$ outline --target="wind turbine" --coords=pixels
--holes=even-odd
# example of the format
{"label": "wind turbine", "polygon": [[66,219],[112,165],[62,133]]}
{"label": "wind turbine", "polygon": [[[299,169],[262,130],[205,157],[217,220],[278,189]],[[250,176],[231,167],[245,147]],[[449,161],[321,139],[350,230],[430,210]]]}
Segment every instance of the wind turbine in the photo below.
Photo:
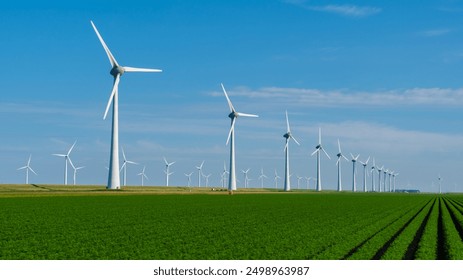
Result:
{"label": "wind turbine", "polygon": [[26,165],[17,169],[18,170],[20,170],[25,169],[26,171],[26,176],[25,183],[28,184],[29,184],[29,171],[33,172],[36,176],[37,174],[30,166],[31,158],[31,154],[28,160]]}
{"label": "wind turbine", "polygon": [[127,165],[130,164],[138,165],[138,163],[131,161],[127,160],[125,154],[124,150],[122,147],[123,162],[123,166],[122,164],[121,171],[122,169],[124,170],[123,175],[123,185],[126,186],[127,170]]}
{"label": "wind turbine", "polygon": [[374,174],[373,173],[375,169],[375,160],[373,157],[373,163],[371,168],[370,173],[372,173],[371,177],[372,179],[372,191],[374,192],[376,191],[375,188]]}
{"label": "wind turbine", "polygon": [[341,149],[340,142],[338,138],[338,153],[337,155],[338,159],[336,163],[336,164],[338,167],[337,174],[338,172],[338,191],[342,191],[342,183],[341,166],[341,158],[343,158],[347,161],[349,160],[342,154]]}
{"label": "wind turbine", "polygon": [[384,167],[383,165],[381,168],[376,167],[376,169],[378,172],[378,180],[379,188],[379,192],[382,192],[381,177],[381,173]]}
{"label": "wind turbine", "polygon": [[77,141],[77,139],[71,147],[66,154],[53,154],[51,155],[62,157],[64,157],[65,161],[64,178],[64,184],[67,185],[68,171],[68,161],[70,162],[71,166],[73,165],[71,160],[70,158],[70,154],[74,147]]}
{"label": "wind turbine", "polygon": [[248,186],[249,179],[248,177],[248,173],[250,170],[250,169],[249,167],[246,171],[242,170],[242,172],[244,175],[244,188],[247,188]]}
{"label": "wind turbine", "polygon": [[188,188],[190,188],[191,181],[191,177],[193,173],[192,171],[191,173],[187,174],[185,173],[184,175],[188,177]]}
{"label": "wind turbine", "polygon": [[107,55],[112,67],[110,73],[114,78],[113,86],[106,108],[103,119],[105,120],[111,104],[113,105],[112,116],[111,150],[110,151],[110,162],[107,189],[119,189],[120,187],[119,155],[119,141],[118,108],[118,86],[122,75],[126,72],[162,72],[162,70],[156,69],[152,69],[128,67],[119,65],[104,41],[93,22],[91,21],[92,26],[102,45]]}
{"label": "wind turbine", "polygon": [[363,179],[363,188],[364,192],[367,192],[367,185],[366,181],[367,179],[367,175],[366,168],[370,159],[370,157],[368,157],[368,159],[364,162],[360,161],[361,165],[362,164],[364,168],[363,176],[364,174]]}
{"label": "wind turbine", "polygon": [[198,187],[202,186],[201,185],[201,181],[202,169],[204,162],[204,160],[203,160],[200,166],[196,166],[196,168],[198,171]]}
{"label": "wind turbine", "polygon": [[297,188],[299,191],[300,187],[300,180],[304,178],[303,177],[296,175],[297,179]]}
{"label": "wind turbine", "polygon": [[226,184],[226,181],[227,175],[229,172],[227,171],[225,161],[224,163],[223,170],[221,176],[222,188],[225,188]]}
{"label": "wind turbine", "polygon": [[307,181],[307,190],[311,189],[310,188],[310,180],[314,179],[311,177],[305,177],[305,178]]}
{"label": "wind turbine", "polygon": [[439,185],[439,194],[443,193],[442,192],[441,183],[441,176],[439,173],[438,177]]}
{"label": "wind turbine", "polygon": [[275,189],[279,188],[278,187],[278,179],[282,178],[279,176],[278,175],[276,169],[275,170],[274,180],[275,184]]}
{"label": "wind turbine", "polygon": [[393,173],[393,172],[391,169],[388,173],[389,181],[389,192],[392,192],[392,182],[391,177]]}
{"label": "wind turbine", "polygon": [[291,138],[296,144],[300,145],[298,141],[292,136],[289,123],[288,114],[286,110],[286,117],[287,131],[283,136],[286,140],[284,151],[285,151],[285,177],[284,190],[289,192],[291,188],[290,183],[290,178],[289,173],[290,175],[289,160],[289,142]]}
{"label": "wind turbine", "polygon": [[202,174],[206,180],[206,185],[205,186],[207,189],[208,185],[209,177],[213,174],[207,174],[209,175]]}
{"label": "wind turbine", "polygon": [[264,174],[263,169],[262,167],[261,169],[261,176],[260,174],[259,178],[261,181],[261,188],[264,188],[264,178],[269,178]]}
{"label": "wind turbine", "polygon": [[169,186],[169,179],[170,175],[171,175],[175,172],[169,172],[170,166],[174,164],[175,162],[175,161],[170,163],[167,161],[165,157],[163,158],[165,163],[166,169],[164,172],[166,175],[166,186]]}
{"label": "wind turbine", "polygon": [[144,186],[144,178],[148,179],[148,178],[145,173],[146,166],[144,166],[142,172],[137,174],[139,176],[141,176],[142,186]]}
{"label": "wind turbine", "polygon": [[322,190],[321,179],[321,168],[320,163],[321,157],[320,155],[322,150],[328,158],[331,159],[328,154],[323,148],[321,142],[321,128],[319,128],[319,143],[316,147],[316,149],[311,155],[313,156],[316,152],[317,154],[317,185],[316,189],[317,191],[321,191]]}
{"label": "wind turbine", "polygon": [[73,169],[74,169],[73,176],[73,184],[76,185],[76,181],[77,171],[78,170],[85,168],[85,166],[78,167],[74,167],[74,165],[72,165]]}
{"label": "wind turbine", "polygon": [[393,192],[397,191],[396,190],[396,176],[400,175],[398,174],[400,173],[394,173],[393,176]]}
{"label": "wind turbine", "polygon": [[236,119],[239,117],[258,117],[258,115],[241,113],[236,111],[233,105],[228,96],[223,84],[221,84],[224,93],[228,103],[231,112],[228,116],[231,120],[231,125],[227,140],[227,146],[230,141],[230,163],[229,180],[228,191],[231,192],[236,190],[236,180],[235,157],[234,134],[234,130]]}
{"label": "wind turbine", "polygon": [[387,175],[386,177],[388,170],[389,169],[384,169],[383,172],[383,186],[384,192],[387,192],[387,185],[386,183],[387,179]]}
{"label": "wind turbine", "polygon": [[352,158],[353,168],[353,176],[352,191],[355,192],[356,192],[356,163],[360,155],[358,155],[355,157],[351,154],[350,154]]}

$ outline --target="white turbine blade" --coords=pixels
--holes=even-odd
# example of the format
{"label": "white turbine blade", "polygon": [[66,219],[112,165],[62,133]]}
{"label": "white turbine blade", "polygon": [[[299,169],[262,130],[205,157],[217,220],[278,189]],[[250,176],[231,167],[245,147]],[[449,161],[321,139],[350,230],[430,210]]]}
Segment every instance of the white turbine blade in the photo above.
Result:
{"label": "white turbine blade", "polygon": [[317,153],[320,149],[321,148],[317,148],[311,155],[312,156]]}
{"label": "white turbine blade", "polygon": [[62,154],[53,154],[52,155],[61,157],[65,157],[68,155]]}
{"label": "white turbine blade", "polygon": [[109,99],[107,104],[103,119],[106,119],[107,114],[114,98],[114,97],[118,90],[118,86],[120,79],[120,74],[117,74],[116,79],[115,77],[113,88]]}
{"label": "white turbine blade", "polygon": [[296,144],[300,146],[300,143],[292,136],[290,137],[294,140]]}
{"label": "white turbine blade", "polygon": [[127,160],[126,159],[125,153],[123,147],[121,147],[123,157],[124,161],[124,164]]}
{"label": "white turbine blade", "polygon": [[235,112],[235,110],[231,101],[228,96],[223,84],[221,83],[222,88],[226,98],[231,112]]}
{"label": "white turbine blade", "polygon": [[133,164],[138,165],[139,163],[131,161],[124,161],[129,164]]}
{"label": "white turbine blade", "polygon": [[287,130],[287,132],[290,132],[290,127],[289,122],[288,115],[287,111],[285,111],[286,115]]}
{"label": "white turbine blade", "polygon": [[229,142],[229,141],[231,137],[231,135],[234,130],[235,122],[236,122],[236,118],[234,118],[233,117],[232,122],[229,132],[226,143],[227,146]]}
{"label": "white turbine blade", "polygon": [[71,152],[76,144],[77,140],[76,140],[69,150],[67,154],[69,156]]}
{"label": "white turbine blade", "polygon": [[259,117],[258,115],[252,114],[242,113],[236,112],[236,115],[242,117]]}
{"label": "white turbine blade", "polygon": [[321,145],[321,129],[319,126],[319,145]]}
{"label": "white turbine blade", "polygon": [[336,161],[336,165],[338,165],[340,161],[341,157],[338,157],[338,160]]}
{"label": "white turbine blade", "polygon": [[370,158],[369,156],[365,163],[365,165],[368,164],[368,163],[370,159]]}
{"label": "white turbine blade", "polygon": [[327,152],[321,147],[321,149],[329,159],[331,159]]}
{"label": "white turbine blade", "polygon": [[29,166],[27,166],[28,169],[36,175],[38,174]]}
{"label": "white turbine blade", "polygon": [[285,147],[284,146],[284,150],[285,152],[288,148],[288,146],[289,140],[286,140]]}
{"label": "white turbine blade", "polygon": [[341,154],[342,157],[347,161],[349,161],[348,158]]}
{"label": "white turbine blade", "polygon": [[24,166],[19,168],[16,170],[20,170],[28,168],[28,166]]}
{"label": "white turbine blade", "polygon": [[163,157],[163,159],[166,165],[169,165],[165,157]]}
{"label": "white turbine blade", "polygon": [[125,72],[162,72],[162,70],[158,69],[141,68],[129,67],[124,66],[123,68]]}
{"label": "white turbine blade", "polygon": [[121,172],[125,166],[127,162],[125,160],[120,169]]}
{"label": "white turbine blade", "polygon": [[338,150],[341,155],[342,153],[341,152],[341,148],[339,138],[338,141]]}
{"label": "white turbine blade", "polygon": [[[31,156],[30,154],[27,164],[28,168],[30,165],[31,160]],[[440,175],[439,174],[439,176],[440,176]]]}
{"label": "white turbine blade", "polygon": [[69,160],[69,162],[72,168],[75,169],[75,167],[72,161],[71,160],[71,159],[68,155],[67,160]]}
{"label": "white turbine blade", "polygon": [[91,23],[102,45],[107,55],[110,62],[113,67],[115,66],[119,66],[119,65],[114,57],[105,43],[102,37],[98,31],[96,27],[93,22],[92,20]]}

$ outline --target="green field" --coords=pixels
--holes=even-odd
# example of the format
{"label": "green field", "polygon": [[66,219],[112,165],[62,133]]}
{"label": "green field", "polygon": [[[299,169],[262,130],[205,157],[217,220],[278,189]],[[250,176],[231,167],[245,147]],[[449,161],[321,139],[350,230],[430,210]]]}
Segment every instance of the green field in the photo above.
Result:
{"label": "green field", "polygon": [[232,195],[208,189],[166,188],[127,188],[121,191],[106,191],[103,187],[25,186],[5,186],[0,186],[0,259],[239,259],[459,259],[463,259],[463,196],[457,195],[344,193],[324,192],[301,192],[287,193],[257,190],[239,191]]}

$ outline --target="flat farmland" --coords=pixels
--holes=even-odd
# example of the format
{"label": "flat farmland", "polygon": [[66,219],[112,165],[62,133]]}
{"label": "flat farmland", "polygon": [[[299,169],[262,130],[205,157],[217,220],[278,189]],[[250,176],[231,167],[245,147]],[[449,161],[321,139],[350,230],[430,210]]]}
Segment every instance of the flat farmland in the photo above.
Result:
{"label": "flat farmland", "polygon": [[188,190],[176,193],[163,192],[158,193],[146,190],[110,192],[95,188],[77,188],[73,191],[66,191],[59,187],[48,188],[44,190],[35,191],[0,188],[0,259],[168,259],[283,259],[462,259],[463,243],[463,195],[400,194],[305,192],[284,193],[278,192],[238,192],[230,196],[223,192],[194,191],[190,194]]}

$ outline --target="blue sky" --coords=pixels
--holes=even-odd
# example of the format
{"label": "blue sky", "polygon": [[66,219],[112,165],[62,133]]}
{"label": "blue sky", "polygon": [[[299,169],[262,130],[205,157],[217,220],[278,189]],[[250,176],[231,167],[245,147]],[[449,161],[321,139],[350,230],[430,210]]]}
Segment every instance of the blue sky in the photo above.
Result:
{"label": "blue sky", "polygon": [[[172,167],[171,185],[185,185],[187,180],[184,174],[196,171],[195,167],[205,160],[204,174],[212,174],[209,185],[218,185],[224,161],[228,163],[229,149],[225,144],[229,127],[228,107],[219,84],[224,83],[236,110],[260,115],[257,119],[238,119],[236,129],[237,170],[250,168],[251,186],[261,186],[257,178],[262,167],[268,178],[264,184],[272,186],[274,169],[283,177],[284,157],[285,110],[288,110],[292,132],[302,146],[291,145],[292,187],[297,187],[296,176],[315,176],[316,158],[310,156],[317,143],[318,126],[322,129],[323,145],[332,158],[321,160],[324,189],[336,189],[336,167],[334,158],[339,137],[344,154],[360,154],[360,160],[374,156],[377,164],[398,171],[397,183],[400,187],[419,188],[423,191],[437,191],[437,175],[441,174],[444,191],[462,191],[459,174],[463,164],[463,123],[461,109],[463,102],[463,1],[315,1],[293,0],[230,1],[16,1],[0,4],[0,59],[3,65],[0,87],[0,112],[2,136],[0,140],[0,183],[23,183],[24,173],[15,169],[24,165],[32,153],[32,166],[39,176],[31,175],[30,182],[60,184],[63,180],[63,160],[50,154],[63,153],[77,140],[71,157],[75,165],[87,167],[79,171],[78,184],[106,184],[109,156],[110,120],[102,119],[112,84],[108,60],[90,24],[92,19],[117,60],[121,65],[164,69],[162,73],[126,73],[120,82],[120,140],[129,160],[139,162],[140,166],[128,166],[128,184],[141,184],[137,175],[145,164],[150,185],[161,185],[165,182],[163,157],[176,162]],[[352,163],[343,161],[344,189],[351,189]],[[361,168],[356,179],[361,184]]]}

